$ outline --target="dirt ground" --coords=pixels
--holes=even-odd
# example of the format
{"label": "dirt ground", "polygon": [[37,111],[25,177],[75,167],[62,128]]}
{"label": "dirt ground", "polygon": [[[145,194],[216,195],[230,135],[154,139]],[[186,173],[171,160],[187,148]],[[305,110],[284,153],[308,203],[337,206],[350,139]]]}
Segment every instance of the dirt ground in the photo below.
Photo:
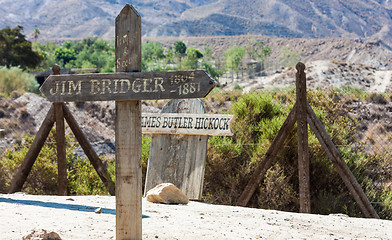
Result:
{"label": "dirt ground", "polygon": [[[143,239],[251,239],[392,239],[392,221],[371,219],[351,218],[342,214],[320,215],[302,214],[260,209],[215,205],[197,202],[191,202],[187,205],[167,205],[150,203],[143,199],[143,214],[142,223]],[[15,194],[0,194],[0,239],[9,240],[19,240],[31,233],[35,229],[43,229],[58,233],[63,240],[94,239],[115,239],[115,197],[107,196],[40,196],[17,193]],[[98,214],[94,212],[98,208],[102,208],[102,213]]]}

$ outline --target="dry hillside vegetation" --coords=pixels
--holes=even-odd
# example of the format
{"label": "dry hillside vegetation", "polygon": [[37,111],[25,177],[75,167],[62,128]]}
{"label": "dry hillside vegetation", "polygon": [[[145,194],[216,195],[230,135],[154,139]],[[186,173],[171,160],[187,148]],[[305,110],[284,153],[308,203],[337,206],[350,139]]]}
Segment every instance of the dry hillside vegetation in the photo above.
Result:
{"label": "dry hillside vegetation", "polygon": [[392,67],[392,49],[386,45],[381,40],[371,39],[367,40],[355,39],[316,39],[294,38],[282,38],[254,35],[243,35],[239,36],[219,36],[197,37],[144,37],[142,41],[153,41],[161,43],[165,48],[171,48],[175,42],[180,40],[185,42],[188,47],[194,47],[203,51],[204,46],[210,46],[216,60],[221,59],[225,51],[234,45],[241,46],[245,46],[252,41],[260,42],[264,45],[268,46],[271,50],[271,54],[266,60],[267,66],[271,65],[276,68],[280,66],[284,58],[282,58],[282,50],[287,49],[295,53],[299,53],[299,60],[306,63],[318,60],[341,61],[345,62],[349,64],[354,63],[359,63],[384,69],[388,69]]}

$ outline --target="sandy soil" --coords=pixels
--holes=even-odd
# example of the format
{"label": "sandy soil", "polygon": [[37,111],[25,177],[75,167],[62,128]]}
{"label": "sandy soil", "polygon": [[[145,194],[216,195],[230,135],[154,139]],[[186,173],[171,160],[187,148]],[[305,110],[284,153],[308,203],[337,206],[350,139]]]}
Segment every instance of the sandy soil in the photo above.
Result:
{"label": "sandy soil", "polygon": [[[341,214],[336,214],[328,216],[282,212],[278,211],[215,205],[197,202],[191,202],[187,205],[167,205],[150,203],[143,199],[143,239],[392,239],[392,221],[371,219],[351,218]],[[40,196],[18,193],[10,195],[0,194],[0,239],[9,240],[20,239],[30,233],[34,229],[43,229],[56,232],[64,239],[115,239],[115,198],[108,196],[74,196],[70,197],[54,196]],[[93,211],[101,206],[103,212],[99,215]]]}

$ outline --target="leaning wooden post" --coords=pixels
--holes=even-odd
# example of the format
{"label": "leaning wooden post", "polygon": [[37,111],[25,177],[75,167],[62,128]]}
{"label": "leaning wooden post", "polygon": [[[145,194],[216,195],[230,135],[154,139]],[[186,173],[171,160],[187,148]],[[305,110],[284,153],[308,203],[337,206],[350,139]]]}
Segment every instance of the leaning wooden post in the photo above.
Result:
{"label": "leaning wooden post", "polygon": [[309,104],[308,103],[307,109],[308,117],[308,122],[312,130],[315,134],[334,166],[340,176],[350,192],[354,198],[365,217],[370,218],[380,218],[368,199],[366,195],[359,184],[349,168],[345,162],[320,121]]}
{"label": "leaning wooden post", "polygon": [[100,159],[94,150],[84,134],[73,116],[67,107],[64,103],[62,103],[64,116],[68,124],[75,136],[80,145],[96,171],[98,175],[102,181],[105,185],[110,195],[115,196],[115,185],[111,178],[109,173],[106,168],[104,164]]}
{"label": "leaning wooden post", "polygon": [[18,169],[13,179],[12,179],[8,193],[13,193],[21,191],[24,184],[40,152],[40,151],[44,144],[53,126],[55,121],[54,106],[52,105],[41,125],[26,155],[22,164]]}
{"label": "leaning wooden post", "polygon": [[297,120],[298,148],[299,191],[300,199],[300,212],[305,213],[310,213],[311,211],[310,197],[309,164],[308,136],[307,115],[307,108],[306,85],[306,76],[304,71],[305,65],[301,62],[296,65],[297,72],[296,75],[296,95],[297,97],[296,102],[297,112],[296,110]]}
{"label": "leaning wooden post", "polygon": [[[142,184],[141,149],[142,142],[141,137],[142,132],[141,127],[141,100],[133,100],[129,101],[116,101],[115,141],[116,145],[116,240],[129,239],[142,239]],[[133,7],[127,4],[116,18],[115,35],[115,40],[116,72],[141,72],[141,17]]]}
{"label": "leaning wooden post", "polygon": [[[57,152],[58,174],[58,195],[63,196],[67,196],[67,171],[66,160],[65,137],[65,132],[64,117],[62,104],[61,102],[53,103],[55,111],[56,127],[56,148]],[[60,68],[58,65],[54,65],[52,69],[53,71],[53,75],[60,75]]]}
{"label": "leaning wooden post", "polygon": [[264,177],[267,171],[271,166],[279,151],[283,146],[284,141],[285,141],[293,127],[296,121],[296,104],[290,112],[288,116],[278,132],[266,153],[255,170],[247,185],[241,195],[237,201],[237,206],[246,206]]}

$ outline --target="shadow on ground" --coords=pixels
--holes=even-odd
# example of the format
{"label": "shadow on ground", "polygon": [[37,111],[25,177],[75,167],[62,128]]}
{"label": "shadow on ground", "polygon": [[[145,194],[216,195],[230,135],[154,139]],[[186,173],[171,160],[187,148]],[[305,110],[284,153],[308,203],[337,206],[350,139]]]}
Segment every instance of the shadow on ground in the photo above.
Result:
{"label": "shadow on ground", "polygon": [[[74,204],[68,204],[52,202],[46,202],[34,200],[26,200],[16,199],[6,198],[0,197],[0,202],[15,204],[19,204],[35,206],[36,206],[59,209],[65,209],[75,211],[87,212],[91,212],[94,213],[94,212],[98,207],[82,205]],[[106,214],[115,215],[116,213],[115,209],[103,208],[101,214]],[[142,214],[142,218],[149,218],[149,216],[143,215]]]}

